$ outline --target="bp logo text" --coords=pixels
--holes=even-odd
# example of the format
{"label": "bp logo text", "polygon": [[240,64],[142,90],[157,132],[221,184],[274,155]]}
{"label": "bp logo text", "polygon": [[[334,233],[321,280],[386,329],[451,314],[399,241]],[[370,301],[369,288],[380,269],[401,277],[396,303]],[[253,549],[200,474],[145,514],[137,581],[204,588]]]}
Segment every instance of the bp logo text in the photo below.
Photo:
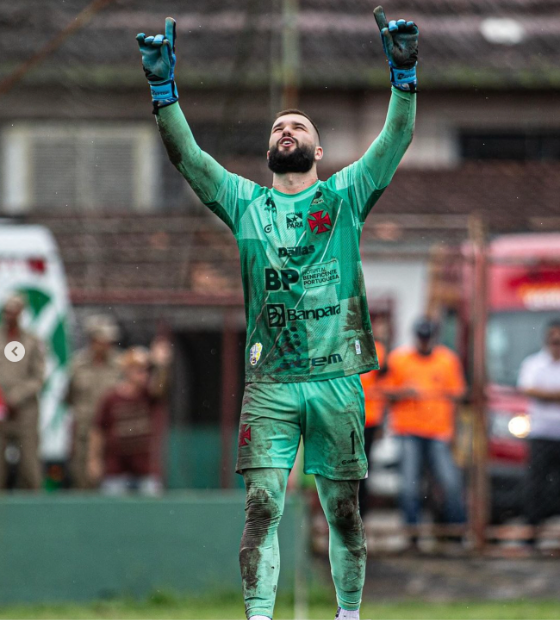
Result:
{"label": "bp logo text", "polygon": [[300,278],[299,272],[294,269],[283,269],[277,270],[273,268],[265,268],[265,290],[270,291],[289,291],[292,285],[298,282]]}
{"label": "bp logo text", "polygon": [[285,327],[288,322],[313,320],[318,321],[324,318],[341,314],[341,308],[340,304],[315,308],[300,309],[294,308],[286,308],[285,304],[267,304],[266,308],[268,323],[270,327]]}

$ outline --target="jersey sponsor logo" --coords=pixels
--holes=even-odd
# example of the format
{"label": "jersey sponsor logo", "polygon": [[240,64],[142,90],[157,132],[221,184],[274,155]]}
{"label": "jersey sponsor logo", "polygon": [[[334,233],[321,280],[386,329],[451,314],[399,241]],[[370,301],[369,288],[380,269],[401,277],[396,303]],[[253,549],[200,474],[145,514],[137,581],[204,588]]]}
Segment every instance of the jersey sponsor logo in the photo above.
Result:
{"label": "jersey sponsor logo", "polygon": [[285,327],[288,322],[313,320],[317,321],[330,316],[340,315],[341,309],[340,304],[315,308],[310,308],[298,310],[297,308],[290,308],[286,309],[285,304],[266,304],[268,323],[270,327]]}
{"label": "jersey sponsor logo", "polygon": [[265,226],[264,227],[263,229],[266,234],[269,234],[272,230],[272,226],[273,225],[269,224]]}
{"label": "jersey sponsor logo", "polygon": [[330,261],[316,264],[306,268],[302,269],[301,276],[304,288],[309,289],[334,284],[340,282],[340,277],[337,258]]}
{"label": "jersey sponsor logo", "polygon": [[278,291],[280,290],[289,291],[291,286],[299,281],[300,275],[298,271],[294,269],[283,269],[277,270],[273,268],[265,268],[265,290],[270,291]]}
{"label": "jersey sponsor logo", "polygon": [[255,366],[258,362],[261,356],[262,350],[262,344],[258,342],[253,345],[250,349],[250,365]]}
{"label": "jersey sponsor logo", "polygon": [[288,370],[291,368],[303,368],[309,365],[313,367],[320,367],[332,364],[337,364],[342,363],[343,359],[341,355],[337,353],[326,356],[311,358],[302,358],[298,357],[294,359],[288,359],[284,358],[279,367],[284,370]]}
{"label": "jersey sponsor logo", "polygon": [[329,213],[326,211],[317,211],[308,215],[308,221],[311,231],[315,234],[319,234],[330,231],[332,227],[332,225]]}
{"label": "jersey sponsor logo", "polygon": [[269,327],[286,327],[286,309],[284,304],[267,304],[266,307],[268,321]]}
{"label": "jersey sponsor logo", "polygon": [[325,203],[324,202],[324,198],[322,197],[322,193],[321,191],[317,191],[313,200],[311,204],[311,206],[314,206]]}
{"label": "jersey sponsor logo", "polygon": [[246,424],[242,424],[240,428],[238,446],[241,447],[247,446],[251,439],[251,429],[250,425]]}
{"label": "jersey sponsor logo", "polygon": [[315,367],[325,366],[326,365],[342,363],[342,356],[336,352],[335,354],[331,354],[327,356],[314,358],[310,360],[311,365]]}
{"label": "jersey sponsor logo", "polygon": [[310,254],[315,250],[314,244],[309,246],[282,247],[278,248],[278,254],[280,257],[303,256]]}
{"label": "jersey sponsor logo", "polygon": [[295,229],[303,227],[303,212],[294,212],[286,215],[287,229]]}

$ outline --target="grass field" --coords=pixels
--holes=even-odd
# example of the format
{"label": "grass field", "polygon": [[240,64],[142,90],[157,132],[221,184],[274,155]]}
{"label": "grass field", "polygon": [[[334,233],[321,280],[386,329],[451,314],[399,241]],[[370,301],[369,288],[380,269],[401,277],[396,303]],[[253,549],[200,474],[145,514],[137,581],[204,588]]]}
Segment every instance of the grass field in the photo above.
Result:
{"label": "grass field", "polygon": [[[35,605],[0,607],[0,619],[129,619],[238,620],[244,619],[240,595],[214,597],[210,600],[183,599],[162,595],[158,595],[145,602],[121,601],[106,601],[82,605],[70,604]],[[560,616],[560,601],[487,602],[439,603],[413,602],[378,604],[367,603],[362,606],[361,619],[385,620],[558,620]],[[324,600],[311,600],[308,618],[333,620],[335,610],[333,604],[326,604]],[[275,613],[275,620],[293,619],[293,604],[287,599],[278,601]]]}

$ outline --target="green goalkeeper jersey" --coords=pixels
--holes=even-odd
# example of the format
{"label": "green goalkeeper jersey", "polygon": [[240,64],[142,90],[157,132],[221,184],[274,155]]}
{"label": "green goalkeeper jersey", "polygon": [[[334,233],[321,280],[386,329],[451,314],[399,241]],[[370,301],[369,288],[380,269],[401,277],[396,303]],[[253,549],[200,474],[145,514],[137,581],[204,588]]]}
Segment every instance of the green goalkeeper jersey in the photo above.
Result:
{"label": "green goalkeeper jersey", "polygon": [[158,116],[158,126],[171,159],[203,202],[231,228],[239,247],[247,324],[245,360],[246,382],[289,382],[323,380],[366,372],[379,367],[372,333],[359,249],[360,237],[366,217],[390,181],[412,137],[415,112],[415,95],[393,89],[387,120],[384,129],[362,158],[324,181],[319,181],[298,194],[286,194],[260,185],[227,171],[198,147],[178,104],[160,109]]}

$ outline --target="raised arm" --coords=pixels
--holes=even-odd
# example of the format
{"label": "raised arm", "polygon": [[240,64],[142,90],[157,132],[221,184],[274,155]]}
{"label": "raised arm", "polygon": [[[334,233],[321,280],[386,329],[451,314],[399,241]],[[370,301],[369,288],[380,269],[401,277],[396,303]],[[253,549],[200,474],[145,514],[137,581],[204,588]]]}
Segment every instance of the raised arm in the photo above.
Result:
{"label": "raised arm", "polygon": [[392,90],[392,94],[386,122],[382,131],[363,157],[363,162],[368,170],[377,189],[384,189],[390,182],[397,167],[412,139],[415,119],[417,82],[416,77],[416,69],[418,54],[418,27],[411,21],[401,20],[388,22],[383,9],[380,5],[373,12],[380,31],[384,50],[388,60]]}
{"label": "raised arm", "polygon": [[413,22],[402,20],[387,22],[382,7],[377,7],[374,12],[389,63],[392,92],[387,118],[384,127],[379,135],[361,158],[332,176],[327,182],[333,189],[345,195],[359,222],[363,223],[374,205],[390,182],[413,136],[416,107],[416,62],[418,50],[418,28]]}
{"label": "raised arm", "polygon": [[376,190],[382,190],[388,186],[400,162],[412,140],[414,128],[416,109],[416,94],[407,93],[399,90],[393,86],[386,122],[381,132],[371,145],[362,158],[363,165],[369,173]]}
{"label": "raised arm", "polygon": [[213,158],[199,147],[178,103],[174,103],[159,110],[156,116],[159,131],[170,160],[191,186],[202,202],[207,205],[216,201],[220,189],[229,173]]}
{"label": "raised arm", "polygon": [[153,105],[153,109],[161,136],[171,161],[186,179],[204,204],[214,203],[229,173],[209,155],[201,150],[197,144],[190,128],[178,104],[179,95],[174,81],[176,26],[175,19],[167,17],[165,21],[165,35],[147,36],[142,32],[136,36],[142,56],[143,69],[149,82]]}

